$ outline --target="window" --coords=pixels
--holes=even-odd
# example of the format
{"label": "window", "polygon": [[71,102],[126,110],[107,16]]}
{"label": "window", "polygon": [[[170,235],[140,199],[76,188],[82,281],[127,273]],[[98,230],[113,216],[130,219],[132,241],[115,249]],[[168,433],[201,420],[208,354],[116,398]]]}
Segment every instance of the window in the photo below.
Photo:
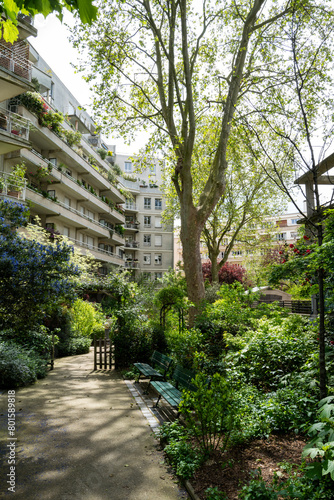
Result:
{"label": "window", "polygon": [[160,235],[155,235],[155,246],[162,246],[162,236]]}
{"label": "window", "polygon": [[70,237],[70,228],[64,226],[63,231],[63,235],[67,237]]}
{"label": "window", "polygon": [[151,216],[144,216],[144,227],[147,228],[151,227]]}
{"label": "window", "polygon": [[69,198],[65,197],[64,198],[64,205],[69,208],[71,205],[71,200]]}
{"label": "window", "polygon": [[157,210],[161,210],[162,208],[162,199],[160,198],[156,198],[155,201],[155,209]]}
{"label": "window", "polygon": [[161,217],[155,217],[155,228],[161,228],[162,226],[161,221]]}
{"label": "window", "polygon": [[56,195],[55,190],[49,190],[47,191],[48,195],[52,198],[55,198]]}
{"label": "window", "polygon": [[237,251],[232,251],[232,255],[235,256],[240,256],[242,255],[242,251],[240,250],[235,250]]}
{"label": "window", "polygon": [[145,234],[144,235],[144,241],[143,239],[144,246],[151,246],[151,235]]}
{"label": "window", "polygon": [[152,174],[156,174],[156,166],[154,163],[152,166],[151,164],[150,170]]}
{"label": "window", "polygon": [[55,228],[55,224],[53,223],[46,223],[45,225],[45,229],[50,230],[54,230]]}
{"label": "window", "polygon": [[88,237],[87,235],[87,246],[89,249],[93,249],[94,243],[94,239],[92,237]]}
{"label": "window", "polygon": [[286,233],[278,233],[276,236],[277,240],[279,241],[286,240]]}
{"label": "window", "polygon": [[298,219],[291,219],[291,225],[297,225],[298,221]]}
{"label": "window", "polygon": [[124,165],[125,165],[124,168],[125,172],[132,172],[132,163],[128,161],[126,161]]}
{"label": "window", "polygon": [[155,265],[161,265],[162,263],[162,255],[160,254],[155,254]]}
{"label": "window", "polygon": [[151,209],[151,198],[144,198],[144,209]]}
{"label": "window", "polygon": [[94,213],[88,210],[87,211],[87,215],[89,218],[94,220],[95,218],[95,217]]}
{"label": "window", "polygon": [[297,239],[298,235],[298,233],[296,232],[291,232],[290,234],[292,239]]}
{"label": "window", "polygon": [[150,265],[151,263],[151,254],[144,254],[143,257],[143,263],[146,265]]}
{"label": "window", "polygon": [[57,166],[57,158],[49,158],[49,162],[54,166]]}
{"label": "window", "polygon": [[146,281],[150,281],[151,279],[151,273],[149,272],[143,272],[142,275],[144,280]]}
{"label": "window", "polygon": [[162,279],[162,272],[155,272],[155,280]]}

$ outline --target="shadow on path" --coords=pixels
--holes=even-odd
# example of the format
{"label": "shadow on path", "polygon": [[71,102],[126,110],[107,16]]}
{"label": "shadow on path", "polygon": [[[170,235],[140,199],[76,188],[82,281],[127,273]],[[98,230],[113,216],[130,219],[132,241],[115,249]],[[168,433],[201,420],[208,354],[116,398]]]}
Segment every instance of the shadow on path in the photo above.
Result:
{"label": "shadow on path", "polygon": [[0,468],[0,499],[11,495],[17,500],[171,500],[188,497],[180,489],[167,469],[148,424],[123,381],[116,372],[93,371],[93,352],[88,354],[56,360],[55,369],[45,378],[32,386],[16,390],[15,473],[15,494],[8,490],[9,458],[10,449],[7,445],[14,441],[8,436],[7,421],[7,390],[0,397],[1,431]]}

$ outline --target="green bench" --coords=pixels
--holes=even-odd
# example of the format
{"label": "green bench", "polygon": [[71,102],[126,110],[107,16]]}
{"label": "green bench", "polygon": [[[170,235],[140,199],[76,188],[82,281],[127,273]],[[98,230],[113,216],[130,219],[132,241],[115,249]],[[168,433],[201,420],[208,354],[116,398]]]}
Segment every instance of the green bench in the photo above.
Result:
{"label": "green bench", "polygon": [[[166,379],[166,374],[171,364],[172,359],[165,355],[158,352],[159,351],[154,351],[150,359],[151,365],[144,363],[134,363],[134,366],[138,369],[140,373],[136,381],[138,382],[141,375],[146,378],[150,378],[150,383],[154,379]],[[160,371],[154,368],[160,368]]]}
{"label": "green bench", "polygon": [[182,398],[182,389],[196,391],[197,387],[191,382],[195,377],[195,373],[192,371],[184,368],[179,365],[177,365],[174,372],[172,377],[175,382],[175,385],[165,381],[151,381],[150,384],[155,390],[158,394],[158,400],[154,406],[157,407],[159,402],[162,396],[173,408],[178,408],[180,402]]}

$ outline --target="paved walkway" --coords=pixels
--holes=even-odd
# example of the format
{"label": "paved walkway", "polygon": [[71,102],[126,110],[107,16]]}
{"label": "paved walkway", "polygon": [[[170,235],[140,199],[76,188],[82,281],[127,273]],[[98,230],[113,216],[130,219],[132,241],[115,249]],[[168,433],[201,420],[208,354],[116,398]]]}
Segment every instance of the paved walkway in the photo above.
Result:
{"label": "paved walkway", "polygon": [[[0,465],[0,498],[12,497],[16,500],[171,500],[188,497],[180,489],[164,463],[162,453],[157,450],[157,442],[153,435],[149,424],[123,380],[115,372],[93,371],[93,352],[89,354],[56,360],[55,369],[44,379],[31,386],[16,391],[16,441],[9,438],[7,426],[7,390],[0,397],[1,441]],[[6,445],[15,442],[15,493],[8,491],[10,466],[7,461],[14,456],[14,448]]]}

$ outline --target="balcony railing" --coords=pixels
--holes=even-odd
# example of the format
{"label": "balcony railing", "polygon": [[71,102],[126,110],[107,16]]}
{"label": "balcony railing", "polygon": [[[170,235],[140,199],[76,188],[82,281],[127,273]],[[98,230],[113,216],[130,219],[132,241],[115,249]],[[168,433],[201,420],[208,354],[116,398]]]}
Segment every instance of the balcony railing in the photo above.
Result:
{"label": "balcony railing", "polygon": [[22,43],[22,51],[19,44],[14,45],[14,49],[6,46],[0,43],[0,66],[12,72],[18,76],[25,78],[26,80],[31,81],[31,77],[32,73],[31,64],[27,57],[28,51],[27,53],[26,45]]}
{"label": "balcony railing", "polygon": [[19,199],[20,201],[24,201],[26,197],[26,179],[22,179],[18,180],[13,175],[8,173],[0,172],[0,196],[10,196]]}
{"label": "balcony railing", "polygon": [[124,226],[125,229],[137,229],[138,231],[139,227],[139,223],[128,223],[130,222],[124,224]]}
{"label": "balcony railing", "polygon": [[139,246],[139,242],[134,241],[132,242],[127,242],[125,243],[125,247],[130,248],[138,248]]}
{"label": "balcony railing", "polygon": [[89,250],[102,253],[106,255],[111,256],[120,261],[121,265],[124,261],[124,259],[118,255],[110,251],[90,244],[82,241],[70,238],[69,237],[69,242],[86,249]]}
{"label": "balcony railing", "polygon": [[0,131],[3,130],[16,136],[24,139],[29,141],[29,128],[30,122],[26,119],[15,113],[10,112],[4,109],[0,109]]}
{"label": "balcony railing", "polygon": [[137,210],[137,205],[134,203],[125,203],[125,210]]}
{"label": "balcony railing", "polygon": [[139,268],[139,262],[129,261],[125,261],[125,268],[135,269]]}

